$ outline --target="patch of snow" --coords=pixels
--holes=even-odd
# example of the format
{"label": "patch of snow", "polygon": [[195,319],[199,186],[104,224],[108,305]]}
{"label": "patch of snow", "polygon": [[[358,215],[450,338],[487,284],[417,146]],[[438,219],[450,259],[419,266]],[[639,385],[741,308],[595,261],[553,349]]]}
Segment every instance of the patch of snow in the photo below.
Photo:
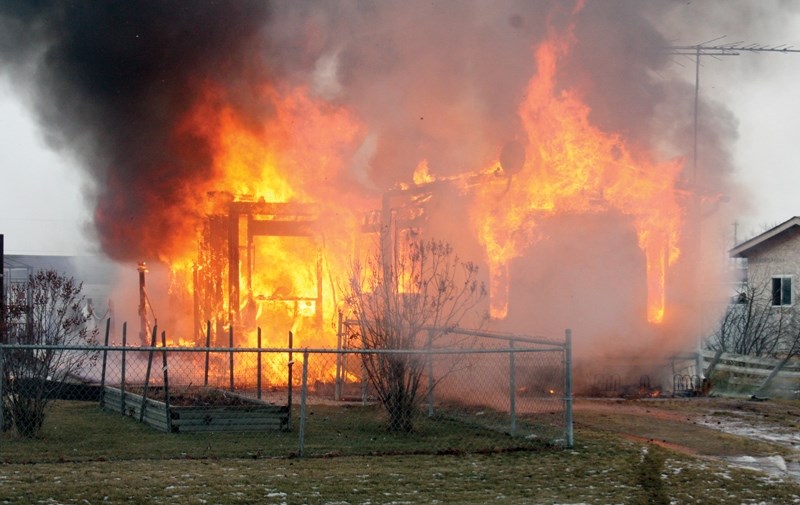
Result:
{"label": "patch of snow", "polygon": [[[789,449],[796,453],[800,453],[800,432],[783,426],[768,425],[751,418],[729,419],[718,421],[705,417],[698,419],[698,424],[715,430],[734,435],[776,444]],[[787,461],[779,455],[763,457],[742,456],[724,459],[737,467],[746,468],[762,472],[772,477],[789,478],[800,482],[800,464],[796,461]]]}
{"label": "patch of snow", "polygon": [[714,421],[704,417],[699,420],[699,424],[706,427],[734,435],[775,443],[792,448],[796,445],[800,445],[800,434],[795,430],[783,427],[760,425],[756,424],[750,419],[744,419],[738,420],[730,419],[723,422]]}
{"label": "patch of snow", "polygon": [[775,477],[790,477],[800,481],[800,466],[795,462],[787,463],[785,459],[779,455],[764,457],[742,456],[737,457],[726,458],[728,462],[737,467],[759,471]]}

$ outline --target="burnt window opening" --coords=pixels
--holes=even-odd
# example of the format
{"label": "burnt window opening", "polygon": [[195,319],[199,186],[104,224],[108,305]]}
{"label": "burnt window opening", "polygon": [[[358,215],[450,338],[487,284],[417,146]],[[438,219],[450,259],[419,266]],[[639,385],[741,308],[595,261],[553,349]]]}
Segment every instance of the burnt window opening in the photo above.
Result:
{"label": "burnt window opening", "polygon": [[788,276],[777,276],[772,278],[772,286],[771,290],[772,306],[787,306],[792,305],[792,279]]}

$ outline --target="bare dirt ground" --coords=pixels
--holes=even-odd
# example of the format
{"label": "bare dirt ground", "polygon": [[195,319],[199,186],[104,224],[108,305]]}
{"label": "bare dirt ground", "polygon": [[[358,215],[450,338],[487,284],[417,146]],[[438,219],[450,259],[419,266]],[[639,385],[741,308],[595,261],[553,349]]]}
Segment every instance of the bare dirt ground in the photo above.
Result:
{"label": "bare dirt ground", "polygon": [[651,442],[676,451],[701,457],[724,460],[735,465],[759,470],[770,474],[800,481],[800,401],[787,400],[706,397],[706,398],[613,399],[577,398],[574,404],[574,420],[576,429],[583,427],[620,434],[633,439]]}

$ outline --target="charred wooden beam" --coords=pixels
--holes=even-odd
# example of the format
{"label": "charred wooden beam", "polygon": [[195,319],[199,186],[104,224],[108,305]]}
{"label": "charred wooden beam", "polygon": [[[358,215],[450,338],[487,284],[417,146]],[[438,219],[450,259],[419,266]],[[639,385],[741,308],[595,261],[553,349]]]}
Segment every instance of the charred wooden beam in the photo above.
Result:
{"label": "charred wooden beam", "polygon": [[239,214],[230,212],[228,222],[228,323],[231,325],[238,320],[239,302],[239,289],[240,291],[239,280]]}

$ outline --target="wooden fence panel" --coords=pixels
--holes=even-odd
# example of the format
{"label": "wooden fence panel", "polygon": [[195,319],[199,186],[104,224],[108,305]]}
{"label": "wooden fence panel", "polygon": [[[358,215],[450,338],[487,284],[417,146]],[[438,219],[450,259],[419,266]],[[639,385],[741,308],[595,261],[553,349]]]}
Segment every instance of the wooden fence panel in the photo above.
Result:
{"label": "wooden fence panel", "polygon": [[[743,394],[756,394],[767,393],[782,396],[797,397],[800,389],[800,360],[796,359],[785,360],[725,353],[721,353],[710,374],[714,389]],[[715,360],[716,352],[709,350],[702,350],[699,355],[702,363],[704,375],[708,372],[709,365]]]}

